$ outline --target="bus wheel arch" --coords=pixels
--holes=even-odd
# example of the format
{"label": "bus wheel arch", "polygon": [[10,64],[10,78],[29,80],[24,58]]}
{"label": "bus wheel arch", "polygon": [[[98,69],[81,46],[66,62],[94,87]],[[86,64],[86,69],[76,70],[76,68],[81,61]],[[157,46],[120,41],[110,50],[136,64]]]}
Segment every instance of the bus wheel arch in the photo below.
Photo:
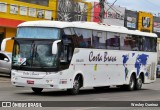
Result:
{"label": "bus wheel arch", "polygon": [[81,87],[83,87],[83,75],[79,73],[74,77],[73,82],[72,88],[68,89],[67,91],[73,95],[77,95],[78,94]]}

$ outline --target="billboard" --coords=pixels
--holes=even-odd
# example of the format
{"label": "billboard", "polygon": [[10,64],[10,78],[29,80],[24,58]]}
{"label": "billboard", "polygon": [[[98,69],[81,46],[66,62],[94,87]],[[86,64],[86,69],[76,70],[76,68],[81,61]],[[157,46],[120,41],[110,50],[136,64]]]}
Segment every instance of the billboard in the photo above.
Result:
{"label": "billboard", "polygon": [[[103,22],[104,23],[111,25],[125,26],[124,25],[125,9],[124,7],[117,6],[113,5],[115,6],[110,6],[109,4],[105,4],[104,9],[105,9],[105,13],[104,17]],[[92,11],[92,21],[95,22],[100,22],[99,15],[100,11],[100,7],[98,2],[93,2],[92,5],[92,7],[94,7]]]}
{"label": "billboard", "polygon": [[152,32],[153,30],[153,15],[151,13],[145,12],[141,12],[141,10],[138,14],[138,30],[145,32]]}
{"label": "billboard", "polygon": [[87,4],[80,2],[75,2],[72,0],[58,0],[58,4],[57,9],[58,10],[57,15],[57,20],[62,21],[87,21],[87,13],[88,9],[86,8],[88,8]]}
{"label": "billboard", "polygon": [[154,15],[153,20],[153,32],[158,34],[159,37],[160,35],[160,17],[155,17]]}
{"label": "billboard", "polygon": [[137,25],[138,21],[137,23],[138,18],[138,14],[137,11],[126,10],[125,13],[124,26],[128,28],[129,29],[137,30]]}

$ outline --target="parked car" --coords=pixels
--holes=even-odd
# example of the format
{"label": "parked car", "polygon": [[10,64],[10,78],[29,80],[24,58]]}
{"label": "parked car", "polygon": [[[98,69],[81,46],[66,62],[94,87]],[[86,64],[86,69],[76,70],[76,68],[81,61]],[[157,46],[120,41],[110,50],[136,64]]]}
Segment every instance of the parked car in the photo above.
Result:
{"label": "parked car", "polygon": [[11,76],[11,67],[12,57],[12,53],[6,52],[4,52],[0,51],[0,73],[5,74],[9,74],[7,75]]}

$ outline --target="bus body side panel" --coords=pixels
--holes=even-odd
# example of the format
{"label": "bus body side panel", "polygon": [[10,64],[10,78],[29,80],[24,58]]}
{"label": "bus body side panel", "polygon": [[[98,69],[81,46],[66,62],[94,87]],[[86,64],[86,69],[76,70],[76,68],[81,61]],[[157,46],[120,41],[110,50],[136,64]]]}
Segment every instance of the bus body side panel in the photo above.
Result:
{"label": "bus body side panel", "polygon": [[144,73],[144,83],[149,83],[155,81],[155,71],[155,67],[157,59],[157,54],[153,52],[144,52],[132,51],[112,50],[92,49],[75,49],[71,64],[75,66],[75,71],[80,70],[81,70],[84,76],[85,81],[84,82],[84,86],[87,87],[103,86],[112,85],[118,85],[129,84],[130,76],[134,73],[135,73],[137,78],[139,77],[140,73]]}

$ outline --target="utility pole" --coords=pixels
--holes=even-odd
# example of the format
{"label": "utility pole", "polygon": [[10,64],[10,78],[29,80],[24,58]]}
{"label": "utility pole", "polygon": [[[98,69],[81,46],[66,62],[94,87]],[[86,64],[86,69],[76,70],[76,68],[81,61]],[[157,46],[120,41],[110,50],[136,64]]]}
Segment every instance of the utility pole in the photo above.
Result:
{"label": "utility pole", "polygon": [[100,23],[103,23],[104,16],[105,12],[104,7],[105,0],[100,0],[99,2],[100,8],[100,12],[99,16],[100,20]]}

